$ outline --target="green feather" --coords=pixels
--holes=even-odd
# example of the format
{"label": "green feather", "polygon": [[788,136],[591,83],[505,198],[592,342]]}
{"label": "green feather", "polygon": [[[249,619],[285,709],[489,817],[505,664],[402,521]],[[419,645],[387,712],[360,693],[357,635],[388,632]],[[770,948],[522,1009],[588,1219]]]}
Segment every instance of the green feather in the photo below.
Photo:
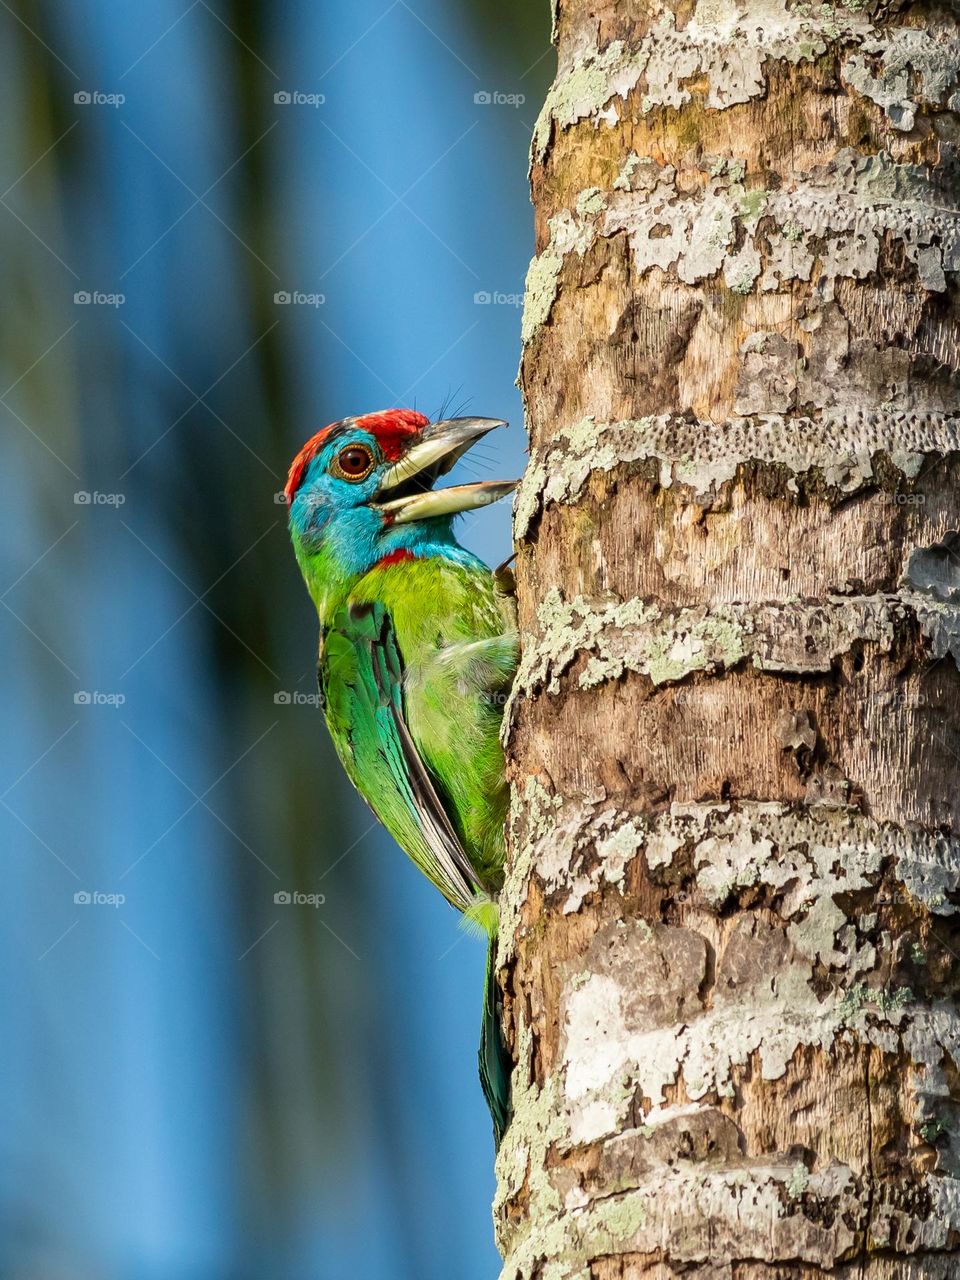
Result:
{"label": "green feather", "polygon": [[[419,822],[411,798],[409,767],[398,748],[394,715],[403,721],[482,888],[489,896],[500,888],[504,855],[503,830],[508,800],[499,735],[503,704],[516,664],[517,645],[512,601],[500,592],[491,573],[437,556],[374,569],[360,580],[336,612],[324,637],[321,672],[330,732],[349,776],[400,845],[445,894],[423,849],[424,833],[411,828]],[[389,715],[376,685],[376,672],[394,687]],[[357,608],[364,605],[374,608],[368,615]]]}
{"label": "green feather", "polygon": [[495,932],[489,939],[486,959],[480,1045],[478,1055],[480,1081],[493,1123],[495,1144],[498,1149],[510,1119],[510,1076],[512,1063],[505,1046],[502,1031],[502,1015],[497,985],[495,979],[495,957],[497,940]]}
{"label": "green feather", "polygon": [[499,1142],[509,1114],[509,1066],[500,1029],[493,961],[497,926],[496,895],[502,883],[505,822],[508,798],[499,734],[504,702],[518,660],[513,601],[501,591],[491,571],[439,555],[374,568],[355,584],[331,616],[322,638],[319,678],[330,733],[348,776],[395,840],[446,898],[489,937],[479,1069]]}

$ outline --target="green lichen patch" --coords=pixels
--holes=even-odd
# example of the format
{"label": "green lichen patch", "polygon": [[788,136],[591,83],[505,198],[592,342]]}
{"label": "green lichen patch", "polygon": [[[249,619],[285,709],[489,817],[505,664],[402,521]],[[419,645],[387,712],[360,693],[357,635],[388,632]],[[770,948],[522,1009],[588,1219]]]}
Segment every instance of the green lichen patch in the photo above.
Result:
{"label": "green lichen patch", "polygon": [[[560,276],[566,258],[570,253],[582,257],[595,239],[595,232],[591,221],[582,222],[568,211],[563,211],[549,220],[550,240],[542,253],[532,259],[527,273],[521,335],[523,345],[528,344],[540,327],[547,322],[557,294]],[[602,196],[595,187],[582,194],[586,197],[584,208],[580,209],[581,216],[589,213],[598,196]]]}
{"label": "green lichen patch", "polygon": [[581,192],[576,201],[576,212],[582,216],[588,216],[601,212],[605,206],[605,194],[597,187],[590,187]]}

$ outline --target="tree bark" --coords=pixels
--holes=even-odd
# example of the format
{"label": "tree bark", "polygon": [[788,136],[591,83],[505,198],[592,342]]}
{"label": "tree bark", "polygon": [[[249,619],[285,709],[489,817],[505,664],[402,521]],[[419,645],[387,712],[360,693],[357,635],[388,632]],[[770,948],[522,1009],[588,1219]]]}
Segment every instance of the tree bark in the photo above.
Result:
{"label": "tree bark", "polygon": [[960,24],[947,4],[804,3],[788,0],[558,0],[554,23],[560,68],[538,124],[531,163],[538,252],[529,271],[521,374],[532,452],[515,508],[522,663],[504,727],[514,793],[498,964],[514,1066],[514,1118],[499,1154],[495,1216],[506,1280],[611,1280],[947,1277],[960,1274],[960,1020],[957,1003],[960,788],[960,417],[958,413]]}

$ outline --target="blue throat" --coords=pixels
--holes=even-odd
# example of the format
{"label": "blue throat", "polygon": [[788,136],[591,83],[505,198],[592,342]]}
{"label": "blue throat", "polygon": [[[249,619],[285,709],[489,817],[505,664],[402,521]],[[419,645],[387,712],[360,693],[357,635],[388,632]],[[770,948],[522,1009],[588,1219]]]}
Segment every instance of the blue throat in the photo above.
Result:
{"label": "blue throat", "polygon": [[454,516],[440,516],[414,522],[384,527],[381,515],[364,505],[339,512],[323,506],[310,506],[295,501],[291,509],[291,528],[307,555],[321,555],[332,560],[342,574],[351,577],[361,576],[383,559],[399,552],[406,552],[418,558],[441,556],[469,566],[483,565],[481,561],[457,542],[453,529]]}

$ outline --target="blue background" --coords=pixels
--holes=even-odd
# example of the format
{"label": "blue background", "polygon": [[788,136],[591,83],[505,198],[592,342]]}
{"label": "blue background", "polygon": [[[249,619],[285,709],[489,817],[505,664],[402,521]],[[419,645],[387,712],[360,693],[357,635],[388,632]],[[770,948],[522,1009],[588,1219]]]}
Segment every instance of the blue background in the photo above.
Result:
{"label": "blue background", "polygon": [[[184,0],[68,0],[0,7],[0,270],[2,274],[0,628],[4,643],[0,815],[6,876],[0,909],[2,1123],[0,1129],[0,1275],[20,1280],[493,1277],[498,1269],[489,1212],[493,1183],[490,1125],[475,1076],[483,951],[379,829],[342,778],[313,705],[316,628],[274,496],[299,445],[326,421],[399,404],[509,418],[452,479],[518,475],[525,455],[516,377],[522,281],[533,245],[525,153],[550,70],[548,5],[391,0],[249,5]],[[508,511],[499,506],[463,520],[463,541],[493,563],[509,554]],[[274,903],[278,891],[324,895],[318,908]],[[324,95],[323,103],[275,101],[275,95]],[[323,295],[312,302],[275,302],[281,294]],[[499,92],[526,102],[474,101]],[[124,895],[118,906],[82,895]]]}

